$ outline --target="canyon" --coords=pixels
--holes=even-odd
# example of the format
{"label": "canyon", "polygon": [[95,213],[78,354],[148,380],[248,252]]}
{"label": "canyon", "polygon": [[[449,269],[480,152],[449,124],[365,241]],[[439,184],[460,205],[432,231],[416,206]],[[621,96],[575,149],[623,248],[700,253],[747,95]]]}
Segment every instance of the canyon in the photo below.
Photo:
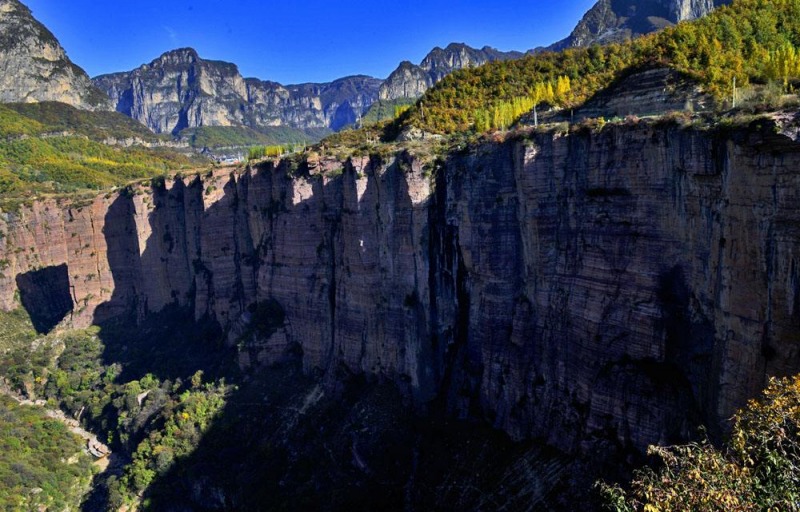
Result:
{"label": "canyon", "polygon": [[[2,385],[37,404],[55,405],[103,439],[121,459],[113,477],[98,477],[81,509],[220,510],[421,510],[444,509],[567,510],[599,508],[593,483],[629,481],[632,469],[648,462],[648,448],[705,439],[719,447],[730,432],[732,416],[775,377],[800,373],[797,326],[800,319],[800,118],[793,95],[763,81],[761,62],[752,63],[741,104],[728,106],[725,98],[695,74],[635,60],[591,96],[523,114],[512,128],[482,133],[483,102],[500,118],[503,94],[472,87],[539,60],[571,58],[550,54],[453,76],[397,122],[336,134],[307,149],[305,141],[398,112],[453,71],[525,55],[458,44],[432,50],[418,66],[406,61],[385,80],[355,75],[328,83],[287,85],[243,77],[235,64],[203,59],[191,47],[171,51],[132,71],[90,78],[70,61],[52,34],[17,0],[0,0],[0,25],[15,37],[0,37],[0,66],[8,72],[1,102],[61,101],[92,112],[78,115],[55,104],[11,106],[8,120],[20,109],[30,114],[7,142],[73,137],[74,131],[37,132],[37,116],[106,130],[102,143],[126,146],[177,146],[171,136],[149,140],[114,116],[141,130],[192,138],[194,127],[228,127],[241,145],[276,134],[304,141],[279,159],[252,157],[248,164],[167,172],[165,164],[122,187],[70,193],[58,187],[61,174],[33,176],[53,189],[21,188],[0,207],[0,310],[7,341],[0,351]],[[549,50],[619,41],[705,15],[727,0],[600,0],[572,34]],[[517,69],[509,81],[521,95],[540,76]],[[582,68],[605,69],[604,48],[594,47]],[[8,164],[9,175],[52,164],[43,159]],[[452,84],[488,70],[499,71],[442,94]],[[425,126],[425,116],[440,120],[461,117],[465,123]],[[719,12],[720,26],[733,29],[732,11]],[[760,42],[762,52],[774,59],[774,41]],[[798,18],[782,13],[777,26]]]}
{"label": "canyon", "polygon": [[796,328],[800,313],[798,144],[796,115],[782,115],[738,127],[703,129],[679,126],[669,121],[611,124],[600,131],[538,132],[472,146],[435,159],[418,148],[392,155],[354,156],[345,161],[312,155],[303,160],[269,162],[243,170],[223,168],[202,176],[160,180],[100,196],[84,203],[44,199],[3,214],[0,224],[0,307],[9,310],[22,303],[42,328],[88,326],[123,317],[141,320],[170,306],[190,310],[195,318],[213,321],[237,350],[240,366],[259,369],[283,360],[289,352],[300,355],[305,373],[333,373],[339,369],[392,382],[423,407],[437,401],[455,418],[478,420],[518,440],[537,439],[568,454],[640,452],[650,443],[670,443],[693,437],[696,425],[707,424],[712,435],[725,431],[731,414],[762,389],[768,376],[789,374],[800,369]]}

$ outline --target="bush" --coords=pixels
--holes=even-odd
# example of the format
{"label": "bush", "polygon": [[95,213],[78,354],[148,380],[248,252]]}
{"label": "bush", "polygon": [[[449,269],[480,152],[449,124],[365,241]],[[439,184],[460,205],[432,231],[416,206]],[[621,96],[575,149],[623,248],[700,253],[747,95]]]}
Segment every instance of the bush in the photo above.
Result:
{"label": "bush", "polygon": [[629,490],[601,483],[599,487],[604,496],[607,509],[618,512],[662,512],[695,510],[784,511],[800,509],[800,375],[792,378],[772,379],[760,399],[752,401],[735,416],[733,431],[727,449],[717,449],[707,442],[664,448],[651,446],[649,453],[658,457],[662,463],[660,469],[645,468],[636,472]]}

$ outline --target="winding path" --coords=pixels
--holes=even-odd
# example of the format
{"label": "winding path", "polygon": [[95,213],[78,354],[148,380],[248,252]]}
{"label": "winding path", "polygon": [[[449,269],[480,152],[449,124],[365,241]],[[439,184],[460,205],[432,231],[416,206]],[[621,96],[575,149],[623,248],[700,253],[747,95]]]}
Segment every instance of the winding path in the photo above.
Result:
{"label": "winding path", "polygon": [[120,463],[117,455],[112,452],[104,443],[100,442],[96,435],[82,428],[78,421],[67,416],[63,411],[46,407],[46,401],[42,400],[30,400],[23,397],[12,391],[3,385],[0,385],[0,393],[11,398],[21,405],[31,406],[43,409],[47,417],[59,421],[68,427],[69,430],[83,439],[85,443],[84,451],[95,459],[94,464],[100,469],[101,473],[108,471],[112,473],[116,472]]}

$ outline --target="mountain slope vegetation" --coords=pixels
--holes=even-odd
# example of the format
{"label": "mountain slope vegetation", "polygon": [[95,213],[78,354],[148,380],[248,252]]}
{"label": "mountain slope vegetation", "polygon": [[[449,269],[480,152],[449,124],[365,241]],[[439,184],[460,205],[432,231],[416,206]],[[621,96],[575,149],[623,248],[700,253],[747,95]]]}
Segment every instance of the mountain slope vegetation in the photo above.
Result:
{"label": "mountain slope vegetation", "polygon": [[0,105],[0,194],[7,196],[27,196],[38,193],[61,193],[123,185],[132,180],[148,178],[163,174],[168,171],[197,166],[198,162],[169,148],[119,147],[105,144],[104,140],[130,138],[157,145],[160,139],[136,122],[119,114],[110,112],[85,112],[61,103],[17,104]]}
{"label": "mountain slope vegetation", "polygon": [[63,103],[55,102],[40,102],[36,103],[8,103],[0,107],[14,112],[0,111],[0,136],[12,136],[22,134],[13,128],[15,122],[37,123],[36,129],[25,131],[26,135],[40,135],[47,132],[68,131],[78,135],[83,135],[95,141],[102,141],[112,138],[117,139],[132,138],[151,143],[171,140],[162,136],[158,136],[136,121],[119,113],[107,111],[84,111]]}
{"label": "mountain slope vegetation", "polygon": [[[481,113],[490,112],[521,98],[533,98],[535,103],[547,103],[564,108],[575,107],[609,85],[625,71],[646,66],[671,67],[694,78],[722,105],[732,96],[735,78],[739,86],[776,80],[790,86],[790,80],[800,75],[797,49],[800,44],[800,0],[740,0],[728,6],[721,7],[702,19],[681,24],[627,43],[565,50],[559,53],[547,52],[517,60],[491,63],[478,68],[460,70],[448,76],[430,90],[399,122],[399,128],[414,126],[433,133],[452,133],[480,129]],[[536,88],[542,86],[555,88],[559,79],[567,77],[571,88],[559,97],[537,97]]]}
{"label": "mountain slope vegetation", "polygon": [[728,448],[721,450],[706,442],[665,448],[652,446],[649,451],[661,460],[661,465],[658,469],[646,468],[637,472],[627,491],[617,486],[601,485],[608,509],[617,512],[707,510],[720,511],[797,510],[800,491],[800,375],[790,378],[772,379],[760,398],[752,401],[734,417],[733,429]]}
{"label": "mountain slope vegetation", "polygon": [[0,509],[8,511],[39,510],[69,510],[88,488],[92,478],[91,458],[83,453],[80,438],[68,431],[66,426],[57,420],[48,418],[39,408],[20,405],[10,398],[0,395]]}

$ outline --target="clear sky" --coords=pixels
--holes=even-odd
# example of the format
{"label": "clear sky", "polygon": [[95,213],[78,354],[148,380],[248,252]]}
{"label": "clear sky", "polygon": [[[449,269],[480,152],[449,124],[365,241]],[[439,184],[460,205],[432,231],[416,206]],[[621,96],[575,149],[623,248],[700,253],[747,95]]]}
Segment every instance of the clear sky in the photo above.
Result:
{"label": "clear sky", "polygon": [[22,0],[62,43],[71,59],[92,75],[134,69],[173,48],[194,47],[203,58],[235,62],[244,76],[285,83],[322,82],[353,74],[366,74],[384,79],[403,59],[417,63],[435,46],[443,47],[452,42],[463,42],[473,47],[492,46],[501,50],[525,50],[550,44],[566,36],[596,0],[509,0],[505,1],[467,0],[396,0],[392,2],[353,0],[328,1],[318,0],[259,1],[254,0],[136,0],[127,2],[94,0]]}

